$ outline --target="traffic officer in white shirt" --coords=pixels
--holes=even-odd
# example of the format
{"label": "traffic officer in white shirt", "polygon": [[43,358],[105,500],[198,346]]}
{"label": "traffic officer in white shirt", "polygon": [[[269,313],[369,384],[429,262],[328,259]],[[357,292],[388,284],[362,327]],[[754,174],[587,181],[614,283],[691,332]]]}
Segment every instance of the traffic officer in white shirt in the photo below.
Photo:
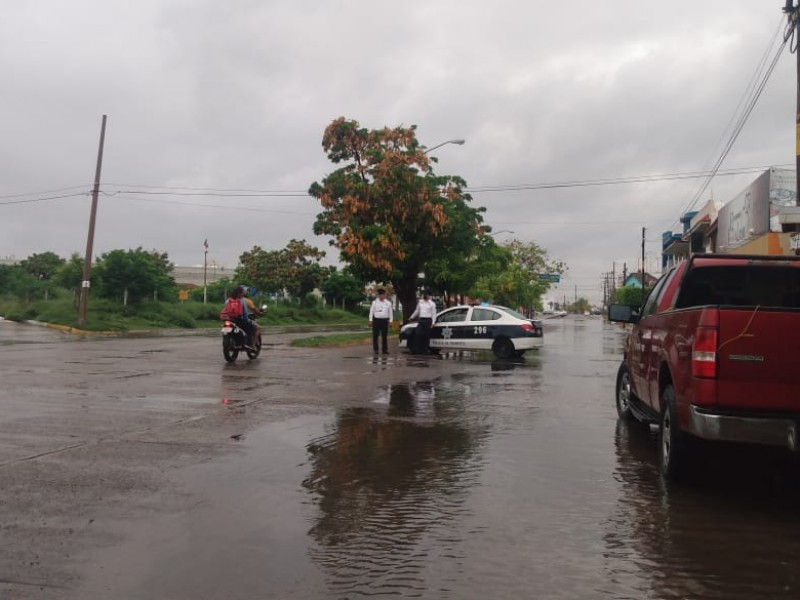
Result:
{"label": "traffic officer in white shirt", "polygon": [[418,323],[415,335],[415,347],[411,353],[427,354],[431,354],[430,345],[430,341],[431,327],[435,320],[436,314],[436,306],[434,301],[430,299],[430,293],[424,290],[423,297],[419,302],[410,319],[418,318]]}
{"label": "traffic officer in white shirt", "polygon": [[393,308],[391,302],[386,299],[386,291],[383,289],[378,289],[378,296],[371,305],[369,315],[369,324],[372,328],[372,337],[374,354],[378,354],[378,336],[381,336],[383,354],[389,354],[387,340],[389,324],[393,318]]}

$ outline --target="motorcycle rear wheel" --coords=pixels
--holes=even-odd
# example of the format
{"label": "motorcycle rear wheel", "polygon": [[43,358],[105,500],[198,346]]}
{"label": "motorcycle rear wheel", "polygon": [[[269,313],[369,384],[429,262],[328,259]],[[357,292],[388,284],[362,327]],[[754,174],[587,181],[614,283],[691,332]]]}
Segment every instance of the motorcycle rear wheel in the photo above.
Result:
{"label": "motorcycle rear wheel", "polygon": [[238,356],[239,352],[234,343],[232,337],[227,335],[223,337],[223,355],[226,361],[230,363],[235,362]]}
{"label": "motorcycle rear wheel", "polygon": [[262,341],[261,334],[259,333],[254,343],[254,350],[247,350],[247,355],[250,360],[254,359],[258,357],[260,353],[262,345]]}

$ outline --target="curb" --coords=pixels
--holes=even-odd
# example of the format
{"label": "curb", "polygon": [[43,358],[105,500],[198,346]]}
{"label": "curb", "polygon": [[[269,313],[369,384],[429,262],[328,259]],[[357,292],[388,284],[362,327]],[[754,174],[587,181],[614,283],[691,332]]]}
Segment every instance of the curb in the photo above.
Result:
{"label": "curb", "polygon": [[115,331],[89,331],[85,329],[79,329],[75,327],[71,327],[68,325],[60,325],[57,323],[41,323],[49,329],[54,329],[57,331],[62,331],[65,333],[70,333],[76,335],[119,335],[119,332]]}
{"label": "curb", "polygon": [[114,336],[118,336],[122,334],[116,331],[104,330],[99,331],[83,330],[69,326],[52,323],[42,323],[42,325],[48,328],[57,330],[66,333],[85,336],[99,335]]}
{"label": "curb", "polygon": [[95,335],[118,336],[122,334],[116,331],[104,330],[98,331],[84,330],[69,326],[53,323],[48,323],[35,320],[27,320],[22,322],[29,325],[30,325],[57,330],[66,333],[87,336]]}

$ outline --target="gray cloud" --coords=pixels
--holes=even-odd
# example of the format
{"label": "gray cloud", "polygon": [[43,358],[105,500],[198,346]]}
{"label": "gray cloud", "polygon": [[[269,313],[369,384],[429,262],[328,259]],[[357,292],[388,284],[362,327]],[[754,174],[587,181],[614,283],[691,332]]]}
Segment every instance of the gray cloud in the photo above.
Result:
{"label": "gray cloud", "polygon": [[[461,175],[473,186],[569,181],[703,170],[717,159],[720,139],[781,19],[780,7],[738,0],[700,3],[690,0],[644,6],[642,2],[477,2],[470,0],[387,4],[362,0],[312,1],[73,1],[44,0],[8,5],[0,28],[0,74],[6,85],[0,98],[1,162],[0,196],[91,185],[101,114],[109,114],[103,177],[105,192],[128,190],[135,186],[301,191],[333,169],[319,146],[324,127],[342,114],[369,127],[417,124],[420,141],[429,146],[458,136],[468,143],[437,150],[439,172]],[[611,186],[511,192],[475,192],[475,204],[487,206],[487,222],[524,240],[536,241],[570,266],[570,276],[559,289],[599,299],[601,274],[617,260],[636,268],[642,226],[648,227],[648,262],[655,264],[662,230],[673,224],[698,190],[700,179]],[[209,238],[210,257],[232,267],[242,251],[252,247],[279,248],[295,237],[328,249],[310,230],[319,205],[308,197],[245,198],[117,194],[100,198],[95,253],[139,246],[164,250],[179,264],[201,264],[203,239]],[[83,197],[0,206],[0,256],[24,256],[49,249],[63,255],[84,250],[90,199]],[[794,163],[795,61],[786,51],[725,166],[750,166]],[[707,194],[726,202],[756,176],[717,177]]]}

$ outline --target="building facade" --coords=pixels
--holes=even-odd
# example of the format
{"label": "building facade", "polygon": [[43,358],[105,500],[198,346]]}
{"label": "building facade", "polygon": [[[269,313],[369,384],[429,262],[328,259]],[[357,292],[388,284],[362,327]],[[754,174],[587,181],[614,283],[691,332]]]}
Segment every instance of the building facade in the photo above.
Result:
{"label": "building facade", "polygon": [[662,267],[666,268],[696,253],[711,253],[765,255],[787,255],[797,253],[800,246],[800,209],[797,205],[795,171],[790,169],[771,168],[765,171],[735,197],[725,204],[710,199],[701,210],[687,213],[681,216],[682,229],[680,233],[669,231],[662,234]]}

